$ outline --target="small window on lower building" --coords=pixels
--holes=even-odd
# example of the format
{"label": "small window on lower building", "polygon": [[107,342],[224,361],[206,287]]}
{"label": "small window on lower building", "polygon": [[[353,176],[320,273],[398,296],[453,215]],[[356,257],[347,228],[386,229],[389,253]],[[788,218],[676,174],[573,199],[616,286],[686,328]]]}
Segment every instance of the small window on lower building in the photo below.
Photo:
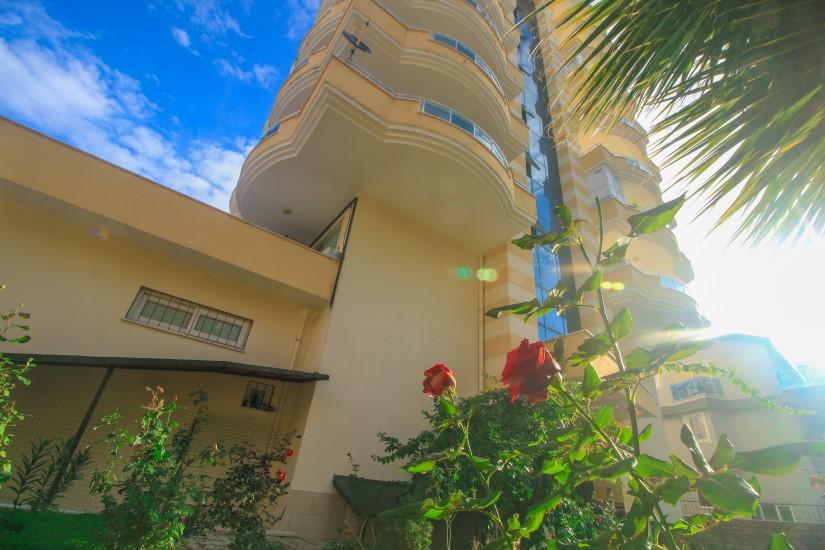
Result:
{"label": "small window on lower building", "polygon": [[243,400],[241,404],[244,407],[267,411],[273,411],[272,401],[275,387],[271,385],[255,382],[249,382],[246,389]]}
{"label": "small window on lower building", "polygon": [[759,519],[771,521],[795,522],[795,518],[793,512],[792,507],[788,505],[768,503],[760,503],[756,516]]}
{"label": "small window on lower building", "polygon": [[702,413],[697,413],[688,415],[683,418],[684,423],[690,427],[693,432],[697,442],[704,443],[711,443],[713,439],[705,415]]}
{"label": "small window on lower building", "polygon": [[126,319],[155,328],[200,339],[206,341],[243,350],[252,324],[251,320],[240,317],[144,287],[140,289],[127,314]]}

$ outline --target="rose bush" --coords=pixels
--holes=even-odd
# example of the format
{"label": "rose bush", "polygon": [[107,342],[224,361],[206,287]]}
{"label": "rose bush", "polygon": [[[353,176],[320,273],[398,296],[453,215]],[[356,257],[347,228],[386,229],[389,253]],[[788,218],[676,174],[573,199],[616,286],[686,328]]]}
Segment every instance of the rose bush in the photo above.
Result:
{"label": "rose bush", "polygon": [[[546,407],[560,414],[555,424],[544,429],[526,429],[527,442],[509,440],[504,449],[475,446],[471,428],[477,420],[480,410],[468,406],[455,394],[456,378],[443,364],[425,370],[424,393],[434,396],[439,421],[417,441],[421,444],[417,453],[410,455],[404,469],[414,476],[414,486],[432,488],[418,495],[420,500],[381,514],[387,518],[414,516],[451,523],[459,512],[485,516],[490,526],[483,535],[484,549],[510,549],[530,547],[538,533],[548,529],[546,520],[586,484],[623,482],[632,505],[617,528],[593,532],[591,540],[570,542],[551,532],[544,548],[610,548],[681,549],[695,535],[713,524],[736,517],[752,517],[759,505],[759,483],[755,475],[748,480],[741,474],[781,475],[793,470],[804,456],[825,456],[825,441],[800,442],[740,453],[723,433],[712,456],[705,456],[689,426],[682,426],[681,439],[693,464],[673,455],[664,460],[642,452],[640,444],[652,435],[652,424],[640,430],[635,395],[645,381],[667,370],[725,377],[750,396],[777,410],[781,409],[730,371],[688,359],[704,347],[679,325],[660,332],[653,346],[623,353],[620,344],[632,332],[633,320],[625,307],[610,317],[602,290],[603,271],[623,260],[633,239],[665,228],[685,201],[684,196],[629,218],[630,234],[603,250],[604,228],[599,226],[599,250],[589,251],[569,209],[558,207],[559,231],[524,236],[512,242],[525,250],[538,246],[578,248],[592,274],[577,290],[561,282],[541,301],[537,299],[488,310],[487,315],[496,318],[506,312],[528,318],[584,307],[597,311],[605,330],[586,339],[564,362],[580,382],[567,381],[556,358],[542,343],[525,341],[508,353],[501,380],[509,387],[510,407]],[[708,502],[712,511],[673,521],[663,512],[662,503],[675,505],[690,492]],[[619,371],[604,381],[591,363],[609,354]],[[624,418],[617,418],[616,408],[601,398],[618,393],[625,397]],[[526,487],[508,507],[502,499],[509,486]],[[790,548],[782,535],[773,540],[771,549]],[[385,439],[388,449],[400,455],[400,442]],[[524,465],[512,478],[516,461]],[[596,201],[600,221],[601,204]],[[596,295],[591,304],[584,299]]]}

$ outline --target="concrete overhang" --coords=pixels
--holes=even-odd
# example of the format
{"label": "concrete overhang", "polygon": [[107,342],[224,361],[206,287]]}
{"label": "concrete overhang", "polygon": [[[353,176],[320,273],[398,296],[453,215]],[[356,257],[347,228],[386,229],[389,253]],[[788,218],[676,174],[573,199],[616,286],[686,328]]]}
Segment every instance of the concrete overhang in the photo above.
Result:
{"label": "concrete overhang", "polygon": [[112,234],[177,257],[184,258],[207,269],[273,290],[299,302],[318,307],[329,303],[338,270],[338,262],[303,245],[205,204],[6,119],[0,117],[0,194],[12,200],[94,228],[103,227]]}

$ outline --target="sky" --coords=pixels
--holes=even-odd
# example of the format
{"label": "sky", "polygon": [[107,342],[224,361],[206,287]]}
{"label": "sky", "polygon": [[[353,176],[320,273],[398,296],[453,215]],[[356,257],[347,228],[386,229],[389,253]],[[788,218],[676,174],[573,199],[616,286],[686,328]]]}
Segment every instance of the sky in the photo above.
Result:
{"label": "sky", "polygon": [[[301,38],[312,23],[320,0],[119,0],[113,3],[96,0],[0,0],[0,114],[224,210],[246,154],[257,141],[275,94],[290,69]],[[706,237],[711,218],[693,219],[699,204],[688,204],[678,218],[676,234],[684,251],[693,262],[697,278],[689,286],[704,315],[711,320],[717,333],[742,332],[769,337],[792,362],[815,363],[825,368],[817,346],[825,331],[825,285],[817,280],[825,267],[825,239],[810,238],[793,246],[729,244],[733,227],[729,226]]]}

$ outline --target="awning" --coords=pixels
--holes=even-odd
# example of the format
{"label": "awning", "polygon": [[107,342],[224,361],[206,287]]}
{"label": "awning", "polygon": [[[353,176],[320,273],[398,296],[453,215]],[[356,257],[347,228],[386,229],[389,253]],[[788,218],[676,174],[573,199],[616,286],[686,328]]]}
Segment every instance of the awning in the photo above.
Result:
{"label": "awning", "polygon": [[3,353],[17,363],[25,362],[30,358],[38,365],[109,368],[110,367],[122,369],[205,372],[258,378],[296,383],[303,383],[329,380],[329,375],[316,372],[308,372],[226,361],[155,358],[81,356],[73,355]]}
{"label": "awning", "polygon": [[373,517],[382,512],[401,506],[400,497],[410,490],[410,483],[401,481],[384,481],[341,475],[333,475],[333,485],[338,492],[353,511],[361,517]]}

